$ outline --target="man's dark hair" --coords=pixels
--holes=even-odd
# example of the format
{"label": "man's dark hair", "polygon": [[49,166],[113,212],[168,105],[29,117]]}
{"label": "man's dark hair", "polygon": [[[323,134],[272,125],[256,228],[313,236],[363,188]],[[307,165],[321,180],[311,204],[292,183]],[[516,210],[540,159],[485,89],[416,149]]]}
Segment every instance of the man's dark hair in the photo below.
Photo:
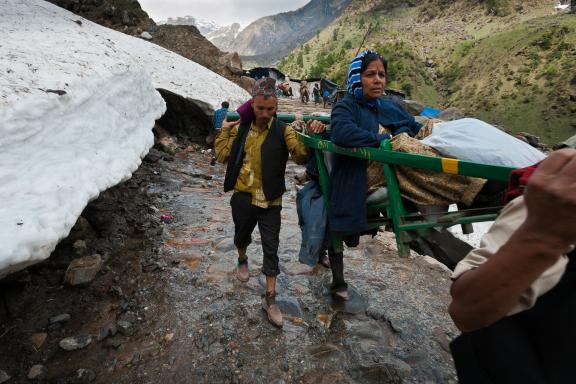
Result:
{"label": "man's dark hair", "polygon": [[371,62],[375,60],[380,60],[382,63],[384,67],[386,75],[388,74],[387,65],[387,61],[381,56],[377,53],[376,52],[372,52],[368,54],[363,58],[362,59],[362,64],[360,73],[363,73]]}
{"label": "man's dark hair", "polygon": [[228,109],[229,107],[229,103],[226,101],[225,101],[221,103],[221,107],[224,108]]}

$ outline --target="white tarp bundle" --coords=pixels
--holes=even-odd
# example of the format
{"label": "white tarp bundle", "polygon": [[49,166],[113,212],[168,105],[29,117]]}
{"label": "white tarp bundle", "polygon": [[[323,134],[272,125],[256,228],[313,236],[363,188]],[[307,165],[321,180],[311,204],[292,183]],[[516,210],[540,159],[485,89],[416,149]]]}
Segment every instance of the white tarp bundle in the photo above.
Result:
{"label": "white tarp bundle", "polygon": [[439,151],[442,155],[472,162],[518,168],[530,166],[544,159],[546,155],[528,144],[514,137],[483,121],[471,118],[462,119],[434,124],[432,134],[420,141]]}

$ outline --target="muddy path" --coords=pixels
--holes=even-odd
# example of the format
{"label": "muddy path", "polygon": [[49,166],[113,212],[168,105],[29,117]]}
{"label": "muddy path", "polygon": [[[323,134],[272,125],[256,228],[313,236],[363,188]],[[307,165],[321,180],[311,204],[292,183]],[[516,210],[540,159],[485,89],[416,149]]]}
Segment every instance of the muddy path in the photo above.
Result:
{"label": "muddy path", "polygon": [[[289,163],[287,175],[288,192],[283,200],[278,299],[286,319],[283,330],[270,326],[260,305],[265,279],[259,271],[262,261],[258,229],[248,250],[251,274],[249,283],[240,283],[233,274],[237,255],[232,240],[234,230],[229,207],[230,194],[222,193],[224,165],[210,166],[210,155],[197,146],[182,147],[175,156],[153,149],[132,179],[106,192],[90,204],[69,238],[62,242],[49,260],[4,280],[0,288],[7,305],[0,309],[0,372],[10,377],[5,383],[28,383],[31,374],[36,382],[65,383],[433,383],[457,382],[447,344],[457,333],[446,312],[449,299],[449,271],[419,255],[406,259],[397,258],[393,236],[386,232],[362,239],[359,247],[345,250],[345,273],[354,295],[346,307],[332,302],[327,292],[331,273],[322,267],[310,268],[298,262],[300,235],[295,206],[296,176],[303,168]],[[102,255],[103,267],[89,286],[71,286],[61,284],[64,272],[72,258],[95,253]],[[71,336],[79,349],[65,351],[59,343]]]}

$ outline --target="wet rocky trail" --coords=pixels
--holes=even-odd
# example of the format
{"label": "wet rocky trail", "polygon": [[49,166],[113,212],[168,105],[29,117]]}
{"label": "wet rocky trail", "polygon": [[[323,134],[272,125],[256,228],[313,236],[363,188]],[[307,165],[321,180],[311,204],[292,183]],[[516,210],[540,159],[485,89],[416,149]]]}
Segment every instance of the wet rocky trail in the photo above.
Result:
{"label": "wet rocky trail", "polygon": [[[230,194],[222,193],[224,165],[210,166],[211,155],[196,145],[178,144],[172,154],[154,148],[131,179],[108,191],[89,205],[68,239],[62,242],[49,260],[3,280],[0,287],[6,304],[0,307],[0,383],[26,383],[31,381],[57,383],[278,383],[456,383],[448,342],[458,333],[447,315],[449,272],[432,260],[418,256],[400,260],[396,255],[393,234],[381,231],[375,238],[363,237],[359,247],[345,250],[345,273],[352,290],[352,299],[344,305],[332,302],[327,292],[331,272],[323,267],[310,268],[298,262],[300,238],[295,202],[297,183],[295,177],[303,168],[289,162],[286,181],[288,189],[283,202],[279,256],[281,273],[278,279],[278,300],[285,317],[283,330],[269,324],[260,303],[265,281],[259,270],[262,260],[258,230],[254,233],[252,245],[248,249],[251,275],[248,283],[240,283],[233,273],[237,256],[232,238],[234,230],[229,207]],[[82,285],[63,284],[64,273],[72,259],[99,254],[102,265],[92,282]],[[282,100],[281,112],[303,112],[299,102]]]}

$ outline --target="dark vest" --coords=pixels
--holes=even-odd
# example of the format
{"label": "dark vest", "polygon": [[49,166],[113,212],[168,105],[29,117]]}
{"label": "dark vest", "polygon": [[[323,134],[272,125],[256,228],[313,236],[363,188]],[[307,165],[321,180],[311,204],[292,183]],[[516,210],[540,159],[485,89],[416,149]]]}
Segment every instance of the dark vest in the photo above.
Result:
{"label": "dark vest", "polygon": [[462,334],[452,342],[451,346],[460,384],[498,384],[502,383],[543,384],[563,384],[576,382],[576,250],[567,255],[570,259],[565,273],[559,283],[547,293],[538,298],[533,308],[505,318],[483,329]]}
{"label": "dark vest", "polygon": [[[285,171],[289,153],[285,140],[284,133],[286,128],[286,124],[276,119],[272,123],[268,134],[261,147],[262,185],[264,194],[267,200],[271,201],[281,197],[286,190],[285,183]],[[232,145],[224,182],[224,192],[233,190],[240,172],[243,163],[245,152],[245,144],[248,133],[250,129],[250,123],[241,125],[238,130],[238,134]]]}

